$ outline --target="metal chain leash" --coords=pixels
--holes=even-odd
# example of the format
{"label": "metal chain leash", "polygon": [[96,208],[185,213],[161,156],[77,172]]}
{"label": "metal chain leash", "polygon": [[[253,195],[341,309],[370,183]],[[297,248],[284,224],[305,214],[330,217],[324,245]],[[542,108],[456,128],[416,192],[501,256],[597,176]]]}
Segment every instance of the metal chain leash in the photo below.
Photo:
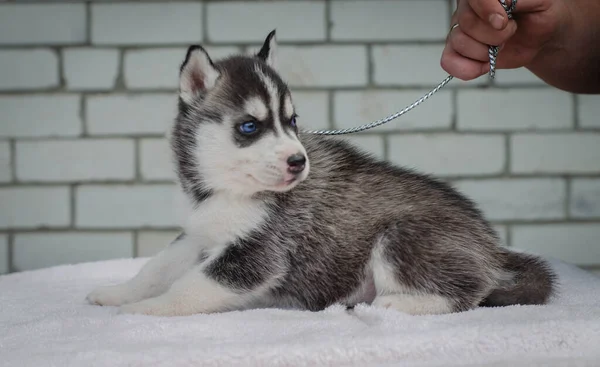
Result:
{"label": "metal chain leash", "polygon": [[[402,110],[382,119],[369,123],[351,128],[328,130],[315,130],[303,131],[306,133],[324,135],[339,135],[355,133],[373,128],[382,125],[399,117],[412,110],[448,84],[454,77],[450,74],[432,90]],[[496,61],[499,50],[499,46],[489,46],[489,50],[488,52],[490,63],[489,77],[494,80],[496,68]],[[517,0],[512,0],[509,6],[506,0],[499,0],[509,19],[513,18],[512,13],[516,7]]]}

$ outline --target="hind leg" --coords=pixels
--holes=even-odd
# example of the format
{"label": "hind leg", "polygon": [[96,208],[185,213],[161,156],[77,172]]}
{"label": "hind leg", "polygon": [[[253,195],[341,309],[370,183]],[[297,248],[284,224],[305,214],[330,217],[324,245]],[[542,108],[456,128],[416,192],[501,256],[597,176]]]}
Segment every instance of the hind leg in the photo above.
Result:
{"label": "hind leg", "polygon": [[144,299],[157,296],[165,292],[171,285],[175,281],[194,265],[198,263],[199,253],[198,248],[191,240],[184,238],[176,240],[168,247],[149,260],[133,278],[121,284],[98,287],[85,298],[90,303],[105,306],[118,306],[131,303],[138,302]]}
{"label": "hind leg", "polygon": [[401,312],[412,315],[421,315],[444,314],[451,313],[455,311],[454,303],[451,299],[424,288],[416,289],[400,282],[398,275],[398,269],[394,267],[384,254],[383,242],[379,242],[375,247],[372,253],[370,265],[373,275],[377,295],[372,303],[373,306],[394,309]]}

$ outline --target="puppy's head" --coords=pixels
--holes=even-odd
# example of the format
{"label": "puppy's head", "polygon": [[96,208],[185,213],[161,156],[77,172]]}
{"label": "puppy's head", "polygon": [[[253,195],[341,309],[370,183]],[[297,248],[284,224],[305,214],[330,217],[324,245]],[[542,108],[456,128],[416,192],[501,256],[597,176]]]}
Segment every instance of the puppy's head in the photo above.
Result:
{"label": "puppy's head", "polygon": [[291,93],[277,72],[275,30],[267,36],[259,52],[253,56],[232,56],[214,62],[202,46],[190,46],[180,71],[179,112],[172,134],[171,143],[174,150],[180,181],[187,191],[228,191],[248,196],[263,191],[288,191],[307,178],[309,171],[309,160],[305,149],[298,139],[297,117]]}

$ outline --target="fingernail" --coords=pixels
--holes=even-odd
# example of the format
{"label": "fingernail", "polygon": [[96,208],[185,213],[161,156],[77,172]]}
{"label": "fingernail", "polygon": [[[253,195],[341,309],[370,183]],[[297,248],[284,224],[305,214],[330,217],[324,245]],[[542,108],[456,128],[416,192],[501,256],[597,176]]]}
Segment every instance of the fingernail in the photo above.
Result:
{"label": "fingernail", "polygon": [[490,14],[489,21],[493,28],[500,30],[503,26],[503,19],[504,19],[502,15],[496,13],[491,15]]}

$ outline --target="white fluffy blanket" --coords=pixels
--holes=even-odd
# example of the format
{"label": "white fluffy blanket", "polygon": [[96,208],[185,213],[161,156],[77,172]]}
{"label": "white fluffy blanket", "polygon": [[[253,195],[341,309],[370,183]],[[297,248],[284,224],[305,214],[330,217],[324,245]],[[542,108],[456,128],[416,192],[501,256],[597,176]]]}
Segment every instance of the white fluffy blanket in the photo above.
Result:
{"label": "white fluffy blanket", "polygon": [[439,316],[410,316],[394,311],[361,306],[352,311],[335,306],[318,313],[283,310],[258,310],[186,317],[164,318],[135,315],[116,315],[116,308],[87,305],[84,300],[86,294],[96,286],[125,280],[136,273],[146,259],[129,259],[58,267],[0,277],[0,365],[14,367],[39,366],[337,366],[600,366],[600,278],[596,276],[560,262],[552,262],[560,275],[561,294],[551,305],[536,307],[481,308],[468,312]]}

